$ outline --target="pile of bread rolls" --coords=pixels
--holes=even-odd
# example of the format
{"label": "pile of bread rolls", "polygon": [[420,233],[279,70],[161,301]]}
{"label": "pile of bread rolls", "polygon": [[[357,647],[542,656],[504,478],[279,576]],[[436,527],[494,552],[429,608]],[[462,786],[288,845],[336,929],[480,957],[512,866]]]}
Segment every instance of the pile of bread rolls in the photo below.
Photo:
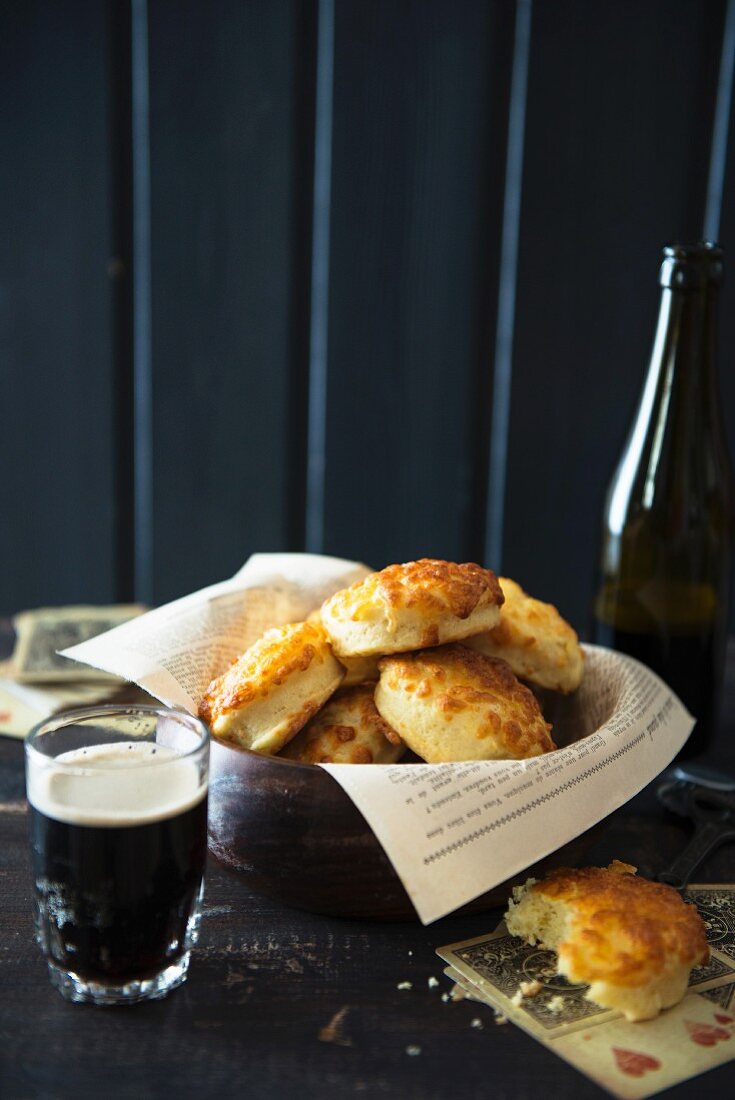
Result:
{"label": "pile of bread rolls", "polygon": [[198,712],[216,737],[255,751],[307,763],[395,763],[408,749],[427,763],[484,759],[525,759],[556,748],[534,693],[523,682],[566,693],[577,689],[583,675],[583,655],[574,631],[553,606],[529,597],[517,584],[475,564],[425,559],[389,566],[334,594],[307,621],[270,629],[207,688]]}

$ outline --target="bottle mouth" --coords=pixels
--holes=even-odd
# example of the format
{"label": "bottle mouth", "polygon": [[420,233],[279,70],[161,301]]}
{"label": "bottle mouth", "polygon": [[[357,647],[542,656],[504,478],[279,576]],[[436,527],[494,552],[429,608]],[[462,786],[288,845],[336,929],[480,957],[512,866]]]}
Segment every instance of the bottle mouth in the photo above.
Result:
{"label": "bottle mouth", "polygon": [[724,267],[724,251],[717,243],[710,241],[700,241],[692,244],[673,243],[664,247],[659,280],[662,287],[687,290],[702,289],[709,285],[720,285],[723,279]]}

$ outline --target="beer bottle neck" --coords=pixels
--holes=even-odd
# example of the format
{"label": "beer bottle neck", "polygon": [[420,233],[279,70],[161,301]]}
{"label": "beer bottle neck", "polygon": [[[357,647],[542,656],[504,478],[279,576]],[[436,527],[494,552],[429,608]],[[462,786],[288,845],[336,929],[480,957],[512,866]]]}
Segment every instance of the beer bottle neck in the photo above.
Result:
{"label": "beer bottle neck", "polygon": [[663,287],[654,345],[637,412],[611,491],[609,513],[610,528],[615,534],[621,532],[633,500],[646,512],[657,504],[670,508],[680,494],[678,487],[691,481],[690,467],[708,461],[703,452],[724,439],[721,414],[718,404],[715,363],[716,329],[716,285],[705,284],[693,287]]}
{"label": "beer bottle neck", "polygon": [[717,288],[711,284],[691,289],[663,288],[655,339],[639,413],[646,421],[673,413],[676,406],[685,406],[689,412],[682,420],[682,427],[695,428],[703,416],[706,420],[716,410],[716,380]]}

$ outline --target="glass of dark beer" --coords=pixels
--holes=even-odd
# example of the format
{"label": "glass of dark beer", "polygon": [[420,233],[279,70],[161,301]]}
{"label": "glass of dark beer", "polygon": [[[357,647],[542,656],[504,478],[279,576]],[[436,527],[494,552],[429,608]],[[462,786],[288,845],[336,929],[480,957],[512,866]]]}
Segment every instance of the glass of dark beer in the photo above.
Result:
{"label": "glass of dark beer", "polygon": [[51,981],[67,1000],[107,1005],[126,1004],[163,997],[186,979],[191,949],[198,935],[206,849],[209,743],[207,727],[183,711],[154,706],[101,706],[65,712],[34,727],[26,741],[26,785],[31,814],[32,858],[37,940],[46,957]]}

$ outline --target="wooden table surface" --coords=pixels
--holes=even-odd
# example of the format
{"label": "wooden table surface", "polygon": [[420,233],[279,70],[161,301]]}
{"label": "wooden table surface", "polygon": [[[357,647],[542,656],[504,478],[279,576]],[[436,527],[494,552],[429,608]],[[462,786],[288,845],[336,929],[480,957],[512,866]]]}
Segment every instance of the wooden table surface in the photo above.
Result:
{"label": "wooden table surface", "polygon": [[[445,919],[431,926],[353,922],[304,914],[254,896],[241,879],[210,860],[202,934],[186,984],[165,1000],[131,1008],[102,1009],[65,1003],[48,982],[45,965],[33,941],[22,743],[0,736],[0,1095],[6,1100],[37,1098],[131,1097],[325,1097],[476,1098],[601,1097],[605,1093],[512,1025],[498,1026],[490,1009],[470,1002],[444,1003],[440,995],[450,988],[434,948],[493,929],[501,912]],[[687,841],[689,826],[659,809],[652,786],[613,815],[589,862],[623,858],[649,874],[665,865]],[[723,718],[711,761],[735,773],[735,650],[731,649]],[[670,1097],[725,1097],[735,1094],[734,1062],[669,1091]],[[696,878],[708,882],[735,882],[735,844],[722,846]],[[338,1013],[342,1022],[331,1042],[319,1035]],[[427,985],[432,975],[439,980],[438,988]],[[410,991],[396,988],[409,980]]]}

